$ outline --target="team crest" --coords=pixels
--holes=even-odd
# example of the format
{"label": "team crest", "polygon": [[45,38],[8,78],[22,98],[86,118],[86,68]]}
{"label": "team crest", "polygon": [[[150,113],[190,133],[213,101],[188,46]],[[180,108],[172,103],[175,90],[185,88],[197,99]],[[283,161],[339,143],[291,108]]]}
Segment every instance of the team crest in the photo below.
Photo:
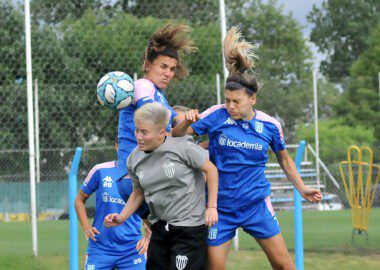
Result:
{"label": "team crest", "polygon": [[227,141],[227,136],[223,134],[221,134],[219,138],[219,144],[223,146],[224,145],[226,145]]}
{"label": "team crest", "polygon": [[172,178],[174,177],[175,170],[175,166],[174,163],[170,162],[169,162],[165,164],[164,163],[163,167],[165,174],[167,177]]}
{"label": "team crest", "polygon": [[255,130],[259,133],[263,133],[263,123],[259,122],[255,122]]}
{"label": "team crest", "polygon": [[176,258],[176,266],[178,270],[183,270],[185,268],[188,261],[188,260],[187,256],[179,255],[177,255]]}
{"label": "team crest", "polygon": [[109,201],[109,197],[107,192],[103,192],[102,194],[102,198],[103,202],[107,203]]}
{"label": "team crest", "polygon": [[208,239],[213,240],[217,238],[217,230],[218,232],[217,228],[209,228],[208,233]]}

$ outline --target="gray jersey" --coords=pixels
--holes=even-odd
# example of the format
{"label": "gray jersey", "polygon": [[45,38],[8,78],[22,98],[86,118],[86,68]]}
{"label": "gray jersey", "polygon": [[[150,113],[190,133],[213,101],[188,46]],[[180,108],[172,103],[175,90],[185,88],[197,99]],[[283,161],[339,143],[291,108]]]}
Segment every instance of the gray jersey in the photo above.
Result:
{"label": "gray jersey", "polygon": [[205,211],[205,181],[200,167],[204,164],[208,156],[207,152],[197,145],[181,137],[175,138],[171,137],[167,137],[164,143],[152,152],[148,153],[141,151],[136,147],[129,157],[127,163],[129,174],[133,182],[134,187],[143,189],[146,201],[150,210],[150,214],[149,219],[152,224],[160,220],[165,221],[172,225],[181,226],[197,226],[205,223],[204,217]]}

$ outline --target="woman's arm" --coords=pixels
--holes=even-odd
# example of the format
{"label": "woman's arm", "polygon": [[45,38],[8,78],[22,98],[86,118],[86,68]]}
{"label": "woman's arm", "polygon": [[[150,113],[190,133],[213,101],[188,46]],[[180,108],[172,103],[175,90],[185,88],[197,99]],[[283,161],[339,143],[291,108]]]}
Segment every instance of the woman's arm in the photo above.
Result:
{"label": "woman's arm", "polygon": [[139,188],[133,188],[133,191],[130,196],[128,200],[121,213],[119,215],[118,213],[108,214],[104,219],[104,225],[107,227],[117,226],[121,224],[135,212],[141,205],[144,200],[144,194],[143,189]]}
{"label": "woman's arm", "polygon": [[218,173],[217,169],[214,164],[210,161],[206,160],[202,166],[201,169],[206,175],[207,186],[208,190],[208,199],[205,219],[206,223],[206,225],[211,227],[212,226],[218,221],[217,204],[218,182]]}
{"label": "woman's arm", "polygon": [[193,123],[200,119],[200,118],[198,110],[191,110],[187,112],[185,116],[185,120],[184,120],[177,125],[176,125],[172,131],[172,136],[175,137],[181,137],[187,135],[194,135],[194,130],[189,126]]}
{"label": "woman's arm", "polygon": [[90,238],[94,241],[96,241],[95,236],[95,234],[100,234],[100,233],[96,228],[91,226],[89,223],[88,218],[86,212],[85,203],[90,196],[91,195],[84,193],[81,189],[76,196],[74,204],[77,215],[82,227],[83,231],[85,232],[86,238],[86,239]]}
{"label": "woman's arm", "polygon": [[310,188],[305,186],[298,172],[294,162],[287,152],[287,150],[283,150],[276,153],[276,155],[277,159],[281,167],[285,173],[288,178],[295,187],[299,192],[303,198],[311,202],[320,202],[322,199],[322,195],[319,189]]}

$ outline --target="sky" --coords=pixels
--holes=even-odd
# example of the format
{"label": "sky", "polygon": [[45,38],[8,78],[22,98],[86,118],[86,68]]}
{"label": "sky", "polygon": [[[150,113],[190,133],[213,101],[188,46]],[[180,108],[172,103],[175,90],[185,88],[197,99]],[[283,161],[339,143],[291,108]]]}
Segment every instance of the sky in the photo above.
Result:
{"label": "sky", "polygon": [[[308,23],[307,19],[307,15],[312,9],[313,5],[316,5],[317,7],[321,7],[323,0],[277,0],[279,4],[283,6],[284,12],[286,14],[292,13],[292,16],[304,27],[303,32],[304,37],[308,39],[313,24]],[[312,51],[314,57],[315,67],[318,67],[321,60],[325,59],[325,56],[317,51],[317,47],[313,43],[309,42],[308,44]]]}
{"label": "sky", "polygon": [[308,22],[306,18],[307,14],[312,10],[313,5],[316,5],[317,7],[321,7],[323,0],[277,0],[280,5],[283,5],[284,9],[284,13],[287,14],[292,13],[293,17],[302,25],[305,27],[304,33],[308,35],[311,29],[312,24],[311,26]]}

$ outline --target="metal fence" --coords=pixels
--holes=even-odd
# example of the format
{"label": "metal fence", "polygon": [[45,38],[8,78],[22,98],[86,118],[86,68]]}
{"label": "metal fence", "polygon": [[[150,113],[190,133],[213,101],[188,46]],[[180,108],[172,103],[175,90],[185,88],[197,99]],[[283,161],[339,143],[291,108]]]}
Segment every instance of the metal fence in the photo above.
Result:
{"label": "metal fence", "polygon": [[[30,2],[31,30],[31,45],[33,80],[33,103],[35,116],[36,160],[36,209],[38,221],[62,219],[67,218],[68,200],[68,174],[75,147],[80,146],[84,148],[81,162],[78,186],[94,164],[116,159],[116,153],[113,147],[117,128],[118,113],[99,106],[95,93],[98,80],[107,72],[118,70],[140,78],[142,74],[143,55],[148,38],[156,30],[169,22],[184,23],[189,24],[193,29],[192,35],[199,49],[198,53],[184,59],[191,73],[191,78],[175,82],[165,92],[171,105],[184,105],[202,110],[217,103],[216,84],[217,73],[222,74],[221,40],[218,1],[202,1],[198,3],[186,1],[82,1],[61,1],[55,2],[35,0]],[[16,1],[0,1],[0,123],[0,222],[11,222],[15,225],[31,221],[31,192],[29,166],[27,101],[27,79],[25,43],[26,39],[24,7]],[[46,244],[38,233],[40,241],[39,250],[45,250]],[[94,206],[94,197],[86,205],[90,208]],[[18,252],[17,243],[13,243],[14,251]],[[31,238],[30,234],[25,232],[25,238]],[[0,238],[6,238],[0,231]]]}
{"label": "metal fence", "polygon": [[[81,181],[94,164],[115,159],[114,145],[118,118],[117,112],[99,106],[95,93],[98,80],[107,72],[117,70],[140,76],[144,50],[149,36],[158,28],[169,22],[180,22],[189,24],[193,29],[192,35],[199,49],[198,53],[184,59],[191,72],[191,76],[183,81],[173,83],[165,92],[171,105],[184,105],[204,110],[217,102],[218,73],[223,78],[223,66],[221,50],[221,37],[219,11],[219,2],[215,0],[183,1],[149,1],[145,0],[127,1],[58,1],[54,3],[42,0],[33,0],[31,4],[31,32],[33,79],[36,138],[37,216],[40,221],[64,218],[68,205],[67,180],[70,163],[76,146],[84,146],[80,172]],[[0,1],[0,204],[0,222],[19,221],[30,221],[30,194],[26,79],[27,75],[25,51],[24,8],[16,1]],[[321,181],[325,194],[336,194],[343,205],[345,197],[336,188],[330,178],[322,172]],[[226,13],[233,23],[233,15],[243,1],[226,1]],[[340,178],[335,168],[332,172],[335,178]],[[316,169],[314,161],[309,169]],[[274,110],[269,101],[268,110]],[[297,81],[293,85],[303,85]],[[28,234],[23,232],[28,239]]]}

